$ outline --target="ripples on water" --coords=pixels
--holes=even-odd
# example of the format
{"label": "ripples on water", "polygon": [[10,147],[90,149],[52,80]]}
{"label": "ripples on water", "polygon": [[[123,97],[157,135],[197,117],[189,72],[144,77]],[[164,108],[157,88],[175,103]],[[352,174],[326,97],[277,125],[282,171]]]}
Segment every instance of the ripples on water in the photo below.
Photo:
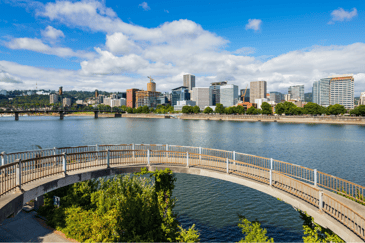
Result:
{"label": "ripples on water", "polygon": [[[365,181],[364,151],[365,143],[365,126],[320,124],[316,125],[249,122],[206,121],[188,121],[173,119],[96,119],[89,117],[67,117],[62,121],[55,117],[20,117],[19,121],[15,122],[14,117],[0,118],[0,151],[12,152],[34,149],[33,145],[37,144],[45,148],[100,144],[144,143],[157,144],[171,144],[223,149],[272,158],[312,168],[364,185]],[[237,225],[239,221],[238,214],[246,216],[250,222],[257,219],[268,231],[268,235],[278,242],[302,241],[302,221],[297,213],[291,206],[265,194],[243,186],[220,180],[194,175],[177,174],[178,179],[174,193],[178,200],[175,210],[179,213],[179,220],[185,229],[195,223],[200,232],[202,241],[239,241],[242,237],[241,229]]]}

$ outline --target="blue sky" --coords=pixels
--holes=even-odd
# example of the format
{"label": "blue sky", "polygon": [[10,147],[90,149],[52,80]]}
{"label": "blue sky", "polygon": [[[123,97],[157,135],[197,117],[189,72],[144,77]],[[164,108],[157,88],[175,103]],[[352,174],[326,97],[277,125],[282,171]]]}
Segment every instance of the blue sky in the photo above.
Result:
{"label": "blue sky", "polygon": [[195,73],[198,86],[208,86],[210,82],[226,80],[244,89],[250,81],[267,80],[269,91],[286,92],[289,85],[304,84],[306,92],[310,91],[313,81],[335,74],[353,73],[355,77],[355,96],[365,89],[365,34],[365,3],[361,1],[256,1],[125,1],[16,1],[0,0],[0,89],[14,89],[33,88],[37,82],[39,88],[54,89],[62,85],[67,90],[74,89],[120,91],[130,88],[146,88],[147,75],[153,75],[160,91],[166,91],[181,85],[183,73]]}

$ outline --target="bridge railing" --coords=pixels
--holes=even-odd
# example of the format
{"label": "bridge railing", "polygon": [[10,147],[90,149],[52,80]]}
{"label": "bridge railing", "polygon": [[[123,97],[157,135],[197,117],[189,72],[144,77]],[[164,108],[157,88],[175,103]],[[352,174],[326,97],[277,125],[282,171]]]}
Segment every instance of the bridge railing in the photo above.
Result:
{"label": "bridge railing", "polygon": [[1,164],[6,164],[11,163],[19,159],[28,159],[65,153],[69,154],[73,153],[109,150],[145,150],[186,152],[204,155],[207,155],[230,159],[250,164],[277,171],[289,176],[333,191],[344,195],[361,202],[365,203],[365,187],[331,175],[298,165],[268,158],[230,151],[216,149],[186,146],[173,145],[151,144],[117,144],[115,145],[97,145],[59,148],[46,149],[5,154],[7,153],[1,154]]}
{"label": "bridge railing", "polygon": [[365,241],[365,218],[363,217],[353,210],[346,205],[340,202],[334,198],[327,194],[323,193],[323,204],[321,208],[324,212],[330,215],[345,225],[359,236]]}
{"label": "bridge railing", "polygon": [[[287,192],[313,205],[336,219],[350,229],[360,237],[365,240],[365,218],[350,208],[326,193],[322,193],[321,188],[296,179],[289,175],[293,173],[289,170],[272,170],[259,165],[267,164],[267,159],[260,157],[255,158],[245,157],[240,157],[248,162],[198,153],[194,153],[175,151],[157,150],[160,146],[153,146],[156,150],[111,150],[79,152],[67,154],[66,153],[21,160],[8,164],[0,166],[0,196],[35,180],[58,174],[103,166],[111,166],[141,164],[141,165],[166,164],[181,165],[189,167],[194,167],[205,168],[244,177],[249,178],[274,187]],[[86,149],[82,147],[76,151]],[[356,187],[350,190],[357,191]],[[238,156],[233,152],[233,157]],[[70,147],[65,149],[70,151]],[[73,147],[71,151],[75,151]],[[333,188],[332,184],[329,188]]]}

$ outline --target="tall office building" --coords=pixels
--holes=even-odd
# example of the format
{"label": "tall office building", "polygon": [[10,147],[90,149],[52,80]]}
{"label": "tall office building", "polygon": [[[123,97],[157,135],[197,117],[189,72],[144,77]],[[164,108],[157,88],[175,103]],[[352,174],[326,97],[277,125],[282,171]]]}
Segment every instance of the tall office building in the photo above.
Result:
{"label": "tall office building", "polygon": [[[206,107],[204,106],[209,106],[211,105],[210,101],[211,101],[209,89],[209,87],[194,87],[192,90],[192,100],[195,101],[196,101],[196,105],[203,109]],[[223,87],[222,85],[221,89]]]}
{"label": "tall office building", "polygon": [[218,103],[221,103],[220,98],[220,90],[221,86],[226,85],[227,83],[227,81],[223,81],[221,82],[213,82],[209,88],[210,96],[211,97],[210,104],[214,106]]}
{"label": "tall office building", "polygon": [[136,102],[136,92],[140,90],[138,89],[128,89],[127,91],[126,89],[127,96],[126,94],[127,98],[127,104],[126,106],[131,108],[135,108]]}
{"label": "tall office building", "polygon": [[59,96],[56,94],[51,94],[50,97],[50,104],[53,104],[58,102],[59,100]]}
{"label": "tall office building", "polygon": [[190,99],[190,95],[188,87],[184,86],[180,86],[180,87],[173,89],[172,88],[171,97],[171,106],[177,105],[177,101],[191,100]]}
{"label": "tall office building", "polygon": [[250,83],[250,103],[255,103],[255,100],[258,99],[262,98],[266,98],[267,88],[267,82],[265,81],[253,81],[251,82]]}
{"label": "tall office building", "polygon": [[322,106],[327,107],[330,105],[330,78],[324,78],[317,81],[316,80],[313,84],[312,93],[312,102]]}
{"label": "tall office building", "polygon": [[156,83],[152,81],[153,79],[149,77],[151,82],[147,83],[147,91],[137,91],[136,94],[136,108],[146,106],[156,108],[158,104],[158,97],[160,96],[160,92],[156,92]]}
{"label": "tall office building", "polygon": [[238,94],[238,85],[228,84],[227,85],[221,86],[220,93],[220,102],[224,107],[228,107],[233,106],[237,104],[239,99]]}
{"label": "tall office building", "polygon": [[273,101],[278,104],[279,103],[281,102],[282,98],[282,93],[278,92],[270,92],[270,101]]}
{"label": "tall office building", "polygon": [[299,100],[304,101],[304,85],[297,85],[293,86],[290,86],[288,89],[288,94],[292,95],[291,96],[291,99]]}
{"label": "tall office building", "polygon": [[338,104],[342,105],[347,109],[353,109],[354,107],[354,79],[352,75],[338,75],[334,76],[331,76],[330,85],[330,103],[331,105]]}
{"label": "tall office building", "polygon": [[96,99],[99,95],[99,93],[97,89],[95,91],[95,97]]}
{"label": "tall office building", "polygon": [[359,105],[365,105],[365,92],[361,92],[360,98],[359,101]]}
{"label": "tall office building", "polygon": [[185,74],[187,75],[183,75],[183,86],[188,87],[189,90],[192,90],[193,87],[195,87],[195,76],[190,74]]}

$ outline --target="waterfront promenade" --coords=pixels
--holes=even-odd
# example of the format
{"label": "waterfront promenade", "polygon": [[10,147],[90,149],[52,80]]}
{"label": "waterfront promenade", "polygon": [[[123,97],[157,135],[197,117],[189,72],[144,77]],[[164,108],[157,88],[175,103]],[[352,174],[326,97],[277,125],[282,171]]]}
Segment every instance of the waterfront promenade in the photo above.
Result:
{"label": "waterfront promenade", "polygon": [[2,154],[2,161],[4,165],[0,167],[1,178],[0,207],[0,222],[6,217],[19,211],[24,203],[55,189],[81,181],[123,173],[137,172],[143,167],[148,167],[149,170],[169,168],[175,172],[205,176],[228,181],[246,186],[280,199],[296,208],[306,212],[313,217],[316,222],[323,226],[331,229],[346,241],[365,241],[365,206],[339,195],[338,188],[342,188],[341,194],[355,200],[360,196],[364,196],[365,187],[347,181],[316,170],[276,160],[236,152],[196,147],[168,145],[121,144],[123,145],[107,145],[60,148],[7,154]]}

